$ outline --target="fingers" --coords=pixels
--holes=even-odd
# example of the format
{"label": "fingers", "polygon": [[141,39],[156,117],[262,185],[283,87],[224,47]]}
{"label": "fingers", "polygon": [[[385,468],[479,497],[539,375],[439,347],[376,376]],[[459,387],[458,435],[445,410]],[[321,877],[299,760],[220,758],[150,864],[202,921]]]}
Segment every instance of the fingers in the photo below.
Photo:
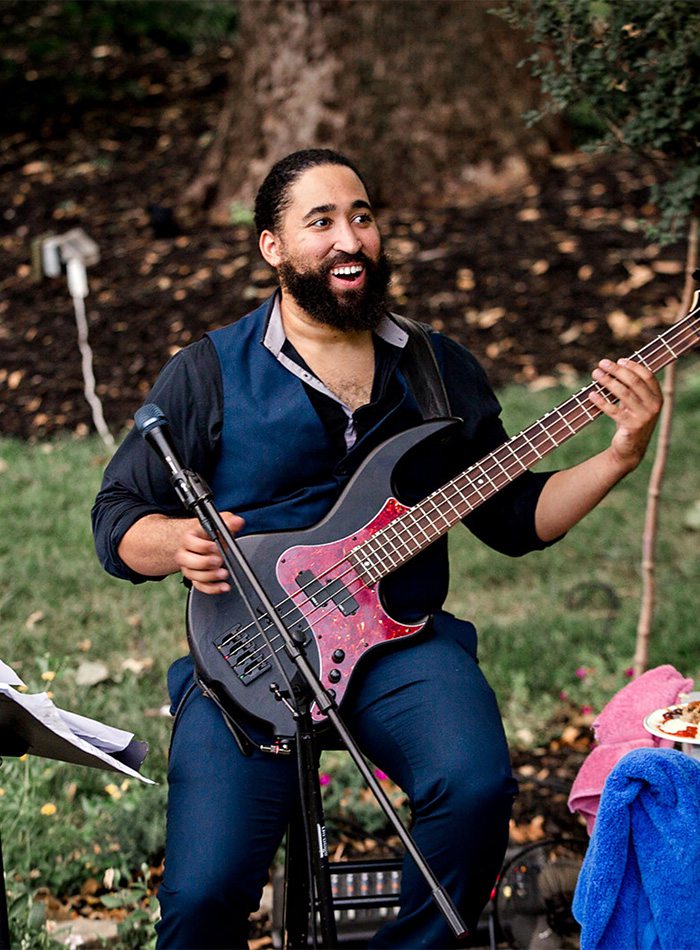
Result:
{"label": "fingers", "polygon": [[[184,577],[191,581],[196,590],[209,594],[219,594],[229,592],[231,588],[223,559],[215,542],[211,540],[198,522],[192,521],[182,536],[180,545],[175,555],[176,562]],[[230,512],[223,512],[221,516],[229,531],[234,534],[241,529],[244,523],[242,519]]]}
{"label": "fingers", "polygon": [[617,418],[623,415],[636,416],[646,421],[650,418],[655,418],[661,407],[662,399],[660,387],[653,373],[641,364],[624,358],[616,362],[604,358],[593,372],[593,379],[608,393],[618,400],[617,405],[606,397],[605,393],[595,389],[591,392],[590,399],[611,418]]}
{"label": "fingers", "polygon": [[589,398],[600,410],[616,422],[616,430],[610,447],[617,464],[622,471],[630,471],[639,464],[646,451],[662,406],[663,399],[658,382],[650,370],[632,360],[622,359],[616,362],[604,359],[593,372],[593,379],[600,385],[590,392]]}

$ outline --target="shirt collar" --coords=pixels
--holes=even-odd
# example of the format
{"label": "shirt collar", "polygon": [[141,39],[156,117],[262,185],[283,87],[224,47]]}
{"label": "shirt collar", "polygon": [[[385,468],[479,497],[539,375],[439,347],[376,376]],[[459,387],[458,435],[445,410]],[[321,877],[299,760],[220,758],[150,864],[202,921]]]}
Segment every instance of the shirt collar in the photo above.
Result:
{"label": "shirt collar", "polygon": [[[279,358],[286,339],[282,322],[280,303],[281,295],[277,290],[273,299],[263,340],[263,344],[275,357]],[[384,314],[374,332],[382,339],[388,343],[402,350],[408,341],[408,334],[391,319],[389,315]]]}

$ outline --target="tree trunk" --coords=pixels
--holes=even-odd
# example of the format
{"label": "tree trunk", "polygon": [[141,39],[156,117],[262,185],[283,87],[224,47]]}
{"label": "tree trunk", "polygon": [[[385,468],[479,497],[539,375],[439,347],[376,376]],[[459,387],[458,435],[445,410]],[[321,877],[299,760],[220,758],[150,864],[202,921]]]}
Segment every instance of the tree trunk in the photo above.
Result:
{"label": "tree trunk", "polygon": [[456,201],[523,183],[530,164],[548,151],[547,132],[527,130],[521,115],[540,97],[539,87],[516,63],[528,53],[524,37],[487,12],[491,0],[254,0],[243,0],[240,7],[240,27],[228,91],[211,150],[185,198],[186,203],[207,204],[213,223],[229,224],[232,204],[250,206],[261,179],[274,161],[296,148],[333,147],[356,159],[373,186],[375,200],[416,204],[431,199]]}
{"label": "tree trunk", "polygon": [[[642,550],[642,571],[643,587],[633,666],[634,677],[641,675],[647,668],[653,616],[656,599],[656,571],[655,552],[658,529],[659,505],[670,441],[675,391],[676,363],[671,363],[665,370],[663,390],[664,394],[664,405],[661,418],[656,453],[648,488]],[[678,318],[682,318],[690,309],[696,283],[693,274],[698,265],[698,218],[694,215],[690,220],[685,282]]]}

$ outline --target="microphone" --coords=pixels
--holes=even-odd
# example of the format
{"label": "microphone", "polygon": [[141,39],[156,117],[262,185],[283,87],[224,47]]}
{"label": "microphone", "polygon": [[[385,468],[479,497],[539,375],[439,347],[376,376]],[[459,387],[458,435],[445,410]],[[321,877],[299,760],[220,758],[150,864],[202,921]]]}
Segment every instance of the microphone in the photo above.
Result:
{"label": "microphone", "polygon": [[171,482],[184,506],[189,510],[193,509],[198,503],[212,497],[212,492],[203,480],[197,475],[184,467],[174,446],[166,416],[156,404],[146,404],[137,410],[134,417],[135,425],[144,439],[160,458],[169,473]]}

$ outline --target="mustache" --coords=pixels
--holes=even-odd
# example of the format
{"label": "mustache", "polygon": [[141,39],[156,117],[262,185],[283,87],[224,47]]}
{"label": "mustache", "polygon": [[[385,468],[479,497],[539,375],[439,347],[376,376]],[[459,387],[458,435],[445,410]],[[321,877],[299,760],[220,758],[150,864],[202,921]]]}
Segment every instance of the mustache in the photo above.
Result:
{"label": "mustache", "polygon": [[353,254],[345,252],[338,252],[333,259],[325,262],[323,269],[324,273],[329,273],[334,268],[344,264],[359,263],[369,269],[376,266],[376,262],[371,259],[361,250]]}

